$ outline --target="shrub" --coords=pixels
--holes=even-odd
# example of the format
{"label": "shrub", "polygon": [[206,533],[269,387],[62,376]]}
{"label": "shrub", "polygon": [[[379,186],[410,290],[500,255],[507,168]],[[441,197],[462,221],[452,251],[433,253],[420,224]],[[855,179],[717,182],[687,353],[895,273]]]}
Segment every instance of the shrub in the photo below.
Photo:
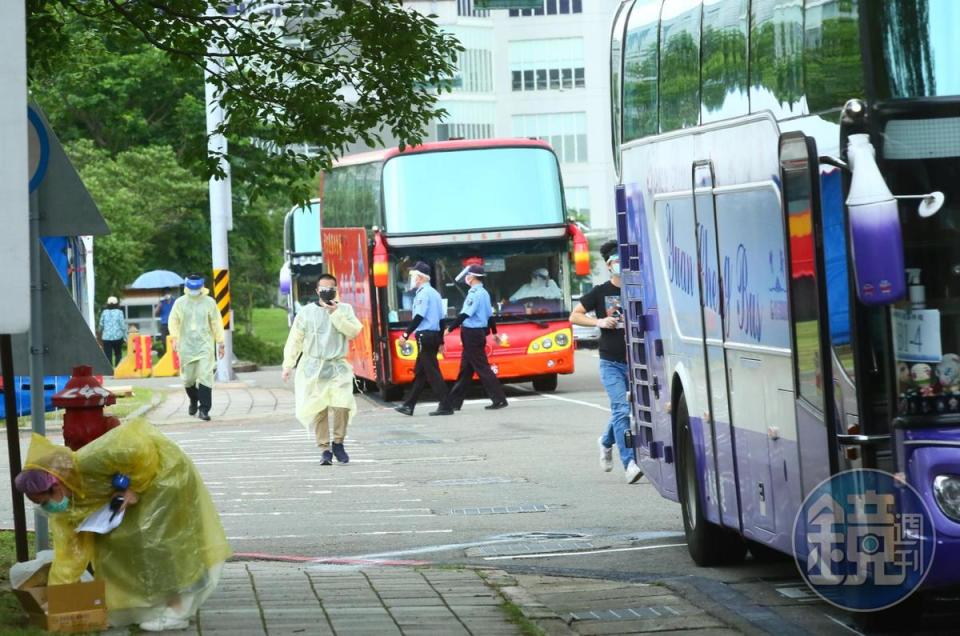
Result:
{"label": "shrub", "polygon": [[283,364],[283,346],[267,342],[253,335],[238,331],[234,331],[233,338],[234,354],[238,360],[250,361],[260,365],[272,366]]}

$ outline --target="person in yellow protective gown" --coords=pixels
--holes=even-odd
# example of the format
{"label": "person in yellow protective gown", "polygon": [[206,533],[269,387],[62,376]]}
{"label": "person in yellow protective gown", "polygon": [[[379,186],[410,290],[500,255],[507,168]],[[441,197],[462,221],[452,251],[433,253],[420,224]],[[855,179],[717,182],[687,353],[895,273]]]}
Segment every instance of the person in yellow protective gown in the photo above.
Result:
{"label": "person in yellow protective gown", "polygon": [[189,413],[206,421],[210,420],[209,412],[212,404],[212,390],[216,368],[215,343],[217,348],[216,355],[220,357],[224,356],[224,332],[220,314],[215,300],[209,296],[201,276],[195,274],[187,277],[185,283],[186,293],[174,302],[168,321],[168,328],[180,359],[181,377],[190,400]]}
{"label": "person in yellow protective gown", "polygon": [[[95,578],[104,581],[110,622],[117,626],[138,622],[144,630],[183,629],[217,584],[222,566],[231,553],[216,509],[196,468],[180,447],[144,420],[121,424],[75,452],[34,434],[23,470],[14,481],[17,488],[49,513],[54,552],[49,578],[49,584],[76,583],[89,564],[93,565]],[[120,494],[124,499],[124,517],[119,525],[106,535],[75,531],[81,522]]]}
{"label": "person in yellow protective gown", "polygon": [[[343,465],[350,461],[344,446],[346,429],[357,408],[353,392],[354,374],[347,356],[349,349],[349,341],[358,336],[363,328],[350,305],[336,301],[336,278],[326,273],[319,279],[317,288],[319,301],[302,307],[293,323],[285,346],[282,376],[286,382],[296,366],[295,385],[296,417],[306,427],[315,431],[317,444],[322,450],[321,465],[331,465],[334,457]],[[333,442],[331,453],[329,419],[333,420]]]}

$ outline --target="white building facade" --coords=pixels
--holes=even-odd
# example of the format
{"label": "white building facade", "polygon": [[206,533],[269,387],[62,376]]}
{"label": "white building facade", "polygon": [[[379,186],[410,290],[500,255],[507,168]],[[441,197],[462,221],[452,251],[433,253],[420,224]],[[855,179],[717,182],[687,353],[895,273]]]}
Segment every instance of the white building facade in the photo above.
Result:
{"label": "white building facade", "polygon": [[513,137],[535,137],[550,142],[560,160],[568,211],[592,228],[594,235],[613,235],[615,228],[613,189],[615,177],[611,146],[609,35],[617,0],[544,0],[540,9],[475,11],[472,0],[416,0],[409,5],[416,10],[437,16],[437,23],[459,39],[465,50],[459,59],[453,92],[442,94],[439,101],[449,114],[445,120],[434,124],[430,139]]}

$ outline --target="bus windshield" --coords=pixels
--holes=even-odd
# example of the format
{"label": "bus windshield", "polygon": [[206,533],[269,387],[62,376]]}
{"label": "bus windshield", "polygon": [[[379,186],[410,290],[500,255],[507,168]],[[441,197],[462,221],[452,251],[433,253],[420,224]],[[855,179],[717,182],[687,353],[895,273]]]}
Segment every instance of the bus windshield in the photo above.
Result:
{"label": "bus windshield", "polygon": [[402,154],[387,161],[383,169],[383,194],[386,230],[391,234],[405,234],[459,232],[562,224],[564,219],[558,163],[554,155],[544,148],[503,147]]}
{"label": "bus windshield", "polygon": [[960,94],[960,74],[956,70],[956,62],[960,57],[960,40],[957,36],[956,26],[960,20],[960,4],[954,0],[888,0],[871,4],[871,32],[881,34],[880,50],[876,56],[878,96],[890,98],[930,97]]}
{"label": "bus windshield", "polygon": [[405,289],[409,268],[420,259],[426,261],[433,270],[432,284],[438,289],[447,305],[447,318],[454,318],[460,313],[467,291],[466,283],[454,281],[467,263],[482,263],[486,272],[484,286],[490,294],[498,318],[508,322],[513,318],[521,320],[566,318],[569,313],[570,299],[568,273],[565,269],[566,251],[563,241],[538,241],[477,247],[460,246],[427,250],[420,248],[416,254],[400,254],[392,258],[392,280],[390,300],[391,322],[405,322],[410,319],[414,293]]}

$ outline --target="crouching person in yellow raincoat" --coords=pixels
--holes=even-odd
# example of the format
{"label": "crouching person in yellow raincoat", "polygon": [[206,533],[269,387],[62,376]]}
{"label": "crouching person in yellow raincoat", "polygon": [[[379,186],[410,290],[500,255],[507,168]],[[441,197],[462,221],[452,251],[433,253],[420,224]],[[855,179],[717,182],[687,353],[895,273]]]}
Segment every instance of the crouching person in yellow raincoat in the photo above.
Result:
{"label": "crouching person in yellow raincoat", "polygon": [[[119,626],[137,622],[144,630],[183,629],[217,585],[223,564],[231,554],[218,514],[196,468],[181,449],[147,422],[137,421],[118,426],[75,452],[34,434],[23,470],[15,480],[16,488],[49,513],[54,552],[49,578],[49,584],[75,583],[91,562],[97,579],[104,581],[111,624]],[[119,526],[107,534],[77,533],[78,524],[117,496],[119,488],[127,480],[130,486],[124,491],[124,517]]]}
{"label": "crouching person in yellow raincoat", "polygon": [[[328,274],[320,276],[317,289],[319,301],[302,307],[294,321],[285,346],[282,376],[286,382],[296,365],[295,388],[296,416],[303,425],[315,432],[317,444],[322,450],[321,465],[331,465],[334,457],[343,465],[350,461],[343,444],[347,427],[357,408],[353,392],[354,374],[347,357],[350,341],[360,334],[362,327],[351,306],[336,301],[336,278]],[[331,452],[329,419],[333,419],[333,443]]]}

